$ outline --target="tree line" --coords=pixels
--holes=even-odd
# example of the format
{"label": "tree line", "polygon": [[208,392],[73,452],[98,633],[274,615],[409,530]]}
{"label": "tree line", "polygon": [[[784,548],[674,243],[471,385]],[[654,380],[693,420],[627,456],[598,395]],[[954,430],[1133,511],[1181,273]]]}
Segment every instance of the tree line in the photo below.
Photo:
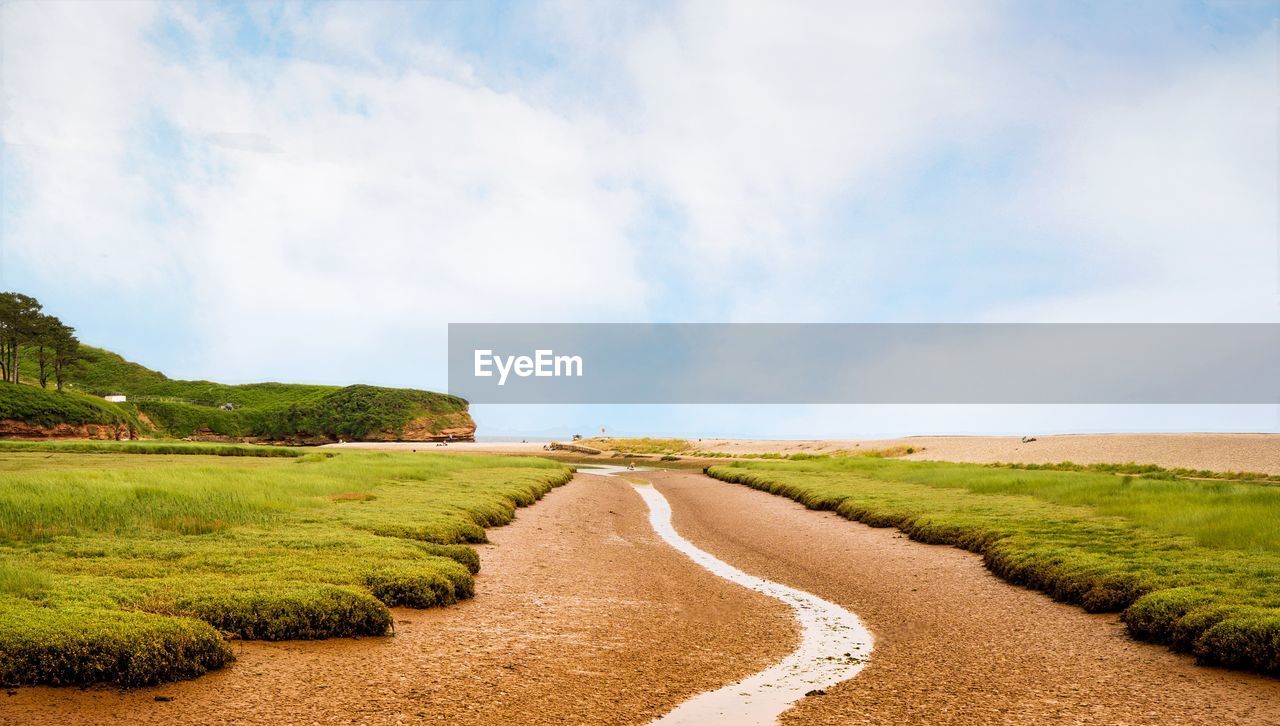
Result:
{"label": "tree line", "polygon": [[19,363],[27,356],[34,357],[40,386],[46,389],[51,379],[59,390],[63,389],[65,375],[80,356],[79,343],[73,328],[64,324],[56,317],[44,313],[41,304],[34,298],[17,292],[1,292],[0,297],[0,379],[7,383],[19,383]]}

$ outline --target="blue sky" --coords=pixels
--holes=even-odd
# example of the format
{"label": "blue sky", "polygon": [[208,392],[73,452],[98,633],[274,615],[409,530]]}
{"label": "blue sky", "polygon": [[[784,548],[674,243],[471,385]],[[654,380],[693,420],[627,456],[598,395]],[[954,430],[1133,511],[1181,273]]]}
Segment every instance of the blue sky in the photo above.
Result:
{"label": "blue sky", "polygon": [[[94,343],[175,375],[238,382],[266,379],[443,388],[447,322],[674,321],[1277,321],[1280,317],[1276,191],[1276,5],[1270,2],[924,3],[305,3],[14,3],[3,5],[4,137],[0,284],[33,294]],[[478,408],[482,433],[562,432],[602,422],[619,431],[759,435],[812,435],[1045,430],[1280,430],[1280,409],[1264,407],[810,408],[787,411],[714,407]]]}

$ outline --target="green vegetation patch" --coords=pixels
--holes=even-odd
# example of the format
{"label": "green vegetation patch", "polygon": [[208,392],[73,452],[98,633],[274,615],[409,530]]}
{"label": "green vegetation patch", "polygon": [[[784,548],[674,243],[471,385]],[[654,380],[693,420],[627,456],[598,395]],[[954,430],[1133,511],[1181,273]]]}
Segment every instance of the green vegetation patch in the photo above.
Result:
{"label": "green vegetation patch", "polygon": [[468,543],[485,541],[484,527],[510,522],[517,507],[530,504],[572,475],[568,467],[542,459],[370,452],[319,452],[300,457],[179,454],[88,453],[59,450],[24,451],[0,446],[0,684],[80,684],[104,681],[135,686],[197,676],[232,659],[226,638],[279,639],[382,635],[392,626],[388,606],[429,607],[449,604],[472,595],[480,560]]}
{"label": "green vegetation patch", "polygon": [[989,466],[1029,470],[1084,471],[1140,476],[1153,479],[1175,479],[1179,478],[1217,480],[1245,481],[1276,484],[1280,483],[1280,475],[1275,475],[1243,471],[1229,471],[1223,472],[1185,468],[1181,467],[1167,468],[1152,464],[1125,463],[1121,464],[1102,463],[1088,464],[1079,464],[1068,461],[1048,464],[998,463]]}
{"label": "green vegetation patch", "polygon": [[109,680],[123,686],[140,686],[167,680],[191,679],[233,661],[233,655],[224,638],[211,625],[188,618],[163,616],[127,611],[68,607],[60,609],[20,606],[0,609],[0,682],[7,684],[38,683],[53,685],[77,685]]}
{"label": "green vegetation patch", "polygon": [[286,447],[165,441],[141,441],[119,442],[95,441],[0,441],[0,453],[11,451],[39,451],[57,453],[108,453],[133,454],[231,456],[299,458],[305,456],[301,450]]}
{"label": "green vegetation patch", "polygon": [[811,508],[829,510],[873,526],[898,528],[920,541],[955,545],[982,554],[986,565],[999,576],[1095,612],[1120,611],[1131,635],[1195,654],[1201,661],[1280,675],[1280,488],[1263,484],[1118,476],[1107,471],[1023,470],[977,465],[851,457],[792,462],[736,462],[706,469],[710,476],[792,498]]}
{"label": "green vegetation patch", "polygon": [[[66,372],[69,390],[80,391],[79,399],[94,400],[129,418],[144,433],[180,438],[197,435],[274,440],[399,438],[411,424],[425,427],[426,434],[438,434],[447,428],[472,426],[466,401],[455,396],[419,390],[357,385],[343,387],[305,384],[269,383],[227,385],[209,381],[176,380],[103,349],[80,344],[76,362]],[[36,375],[33,355],[27,355],[20,366],[24,379],[33,380]],[[96,397],[124,393],[129,401],[116,407]],[[54,415],[47,418],[50,424],[65,420]]]}
{"label": "green vegetation patch", "polygon": [[693,449],[692,445],[688,440],[676,438],[613,438],[599,437],[579,442],[580,443],[595,448],[633,454],[678,454]]}
{"label": "green vegetation patch", "polygon": [[126,409],[97,397],[70,391],[60,391],[19,384],[0,385],[0,419],[14,419],[40,426],[51,427],[64,423],[75,425],[90,424],[138,426],[136,417]]}
{"label": "green vegetation patch", "polygon": [[209,433],[231,438],[252,437],[282,440],[303,437],[361,440],[389,433],[402,435],[411,422],[424,417],[431,418],[430,434],[438,434],[446,427],[467,425],[470,421],[466,402],[461,398],[423,391],[356,385],[344,387],[292,386],[285,384],[253,384],[241,386],[172,381],[151,389],[165,391],[164,397],[145,393],[133,399],[160,431],[172,436],[183,437]]}

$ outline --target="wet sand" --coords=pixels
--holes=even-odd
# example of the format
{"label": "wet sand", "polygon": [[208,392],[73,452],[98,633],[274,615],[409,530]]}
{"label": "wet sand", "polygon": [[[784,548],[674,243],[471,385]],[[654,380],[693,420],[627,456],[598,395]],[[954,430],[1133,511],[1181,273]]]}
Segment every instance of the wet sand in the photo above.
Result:
{"label": "wet sand", "polygon": [[855,678],[804,701],[783,715],[782,724],[831,723],[1280,723],[1280,680],[1196,665],[1191,658],[1129,639],[1115,615],[1093,615],[999,580],[984,569],[979,556],[955,548],[915,543],[894,530],[873,528],[824,512],[809,511],[790,500],[692,473],[670,472],[645,476],[671,501],[677,531],[709,553],[747,572],[814,593],[856,613],[875,636],[875,649],[867,667]]}
{"label": "wet sand", "polygon": [[708,570],[727,580],[770,596],[790,606],[802,630],[799,647],[784,659],[747,678],[695,696],[655,722],[655,726],[703,726],[710,723],[722,723],[737,726],[772,726],[779,715],[809,693],[830,687],[853,677],[864,668],[874,648],[873,638],[856,616],[845,609],[806,592],[747,574],[710,555],[679,535],[672,525],[670,504],[652,484],[637,481],[633,486],[650,507],[650,523],[666,542]]}

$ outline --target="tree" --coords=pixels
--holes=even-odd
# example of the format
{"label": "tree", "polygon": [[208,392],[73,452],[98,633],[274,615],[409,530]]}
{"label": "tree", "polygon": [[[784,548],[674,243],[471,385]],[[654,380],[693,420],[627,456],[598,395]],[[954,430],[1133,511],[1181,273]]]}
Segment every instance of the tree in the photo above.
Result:
{"label": "tree", "polygon": [[34,298],[17,292],[0,292],[0,381],[18,384],[20,377],[20,361],[25,348],[28,353],[35,352],[39,383],[42,388],[46,388],[52,374],[56,380],[58,389],[62,390],[65,375],[73,363],[80,358],[79,343],[74,334],[74,329],[62,323],[58,318],[43,313],[41,304]]}
{"label": "tree", "polygon": [[51,375],[54,373],[58,346],[62,345],[65,349],[69,347],[68,340],[74,341],[73,329],[63,324],[57,317],[50,315],[41,315],[33,322],[34,336],[29,345],[35,348],[39,383],[42,388],[46,388]]}
{"label": "tree", "polygon": [[65,376],[73,365],[82,358],[79,341],[74,337],[74,329],[59,322],[52,336],[51,345],[53,352],[53,370],[57,390],[63,390]]}
{"label": "tree", "polygon": [[36,358],[38,373],[38,380],[41,388],[47,388],[47,383],[52,370],[53,348],[53,337],[61,323],[57,318],[49,315],[41,315],[35,321],[33,327],[33,337],[29,344],[36,349]]}
{"label": "tree", "polygon": [[5,292],[0,294],[0,381],[9,382],[10,361],[9,352],[10,331],[14,328],[18,307],[17,293]]}
{"label": "tree", "polygon": [[34,340],[42,318],[40,302],[31,297],[20,293],[5,292],[0,294],[0,377],[6,382],[18,383],[19,377],[20,347]]}

